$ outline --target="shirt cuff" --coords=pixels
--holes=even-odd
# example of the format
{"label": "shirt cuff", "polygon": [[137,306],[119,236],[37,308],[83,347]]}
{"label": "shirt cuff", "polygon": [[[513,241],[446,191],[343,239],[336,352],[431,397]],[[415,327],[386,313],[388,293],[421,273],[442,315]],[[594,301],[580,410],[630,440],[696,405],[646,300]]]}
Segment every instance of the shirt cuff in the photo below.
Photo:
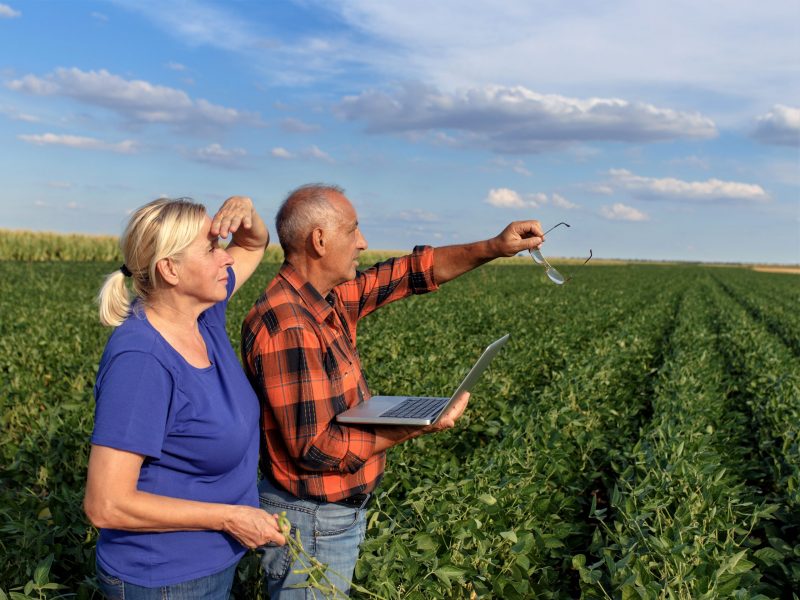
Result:
{"label": "shirt cuff", "polygon": [[368,460],[373,456],[376,443],[376,436],[374,432],[369,429],[355,426],[347,426],[349,437],[348,449],[340,464],[340,471],[345,472],[354,473],[361,469]]}
{"label": "shirt cuff", "polygon": [[439,286],[434,279],[434,248],[430,246],[415,246],[410,257],[411,261],[411,265],[410,286],[414,294],[422,294],[438,290]]}

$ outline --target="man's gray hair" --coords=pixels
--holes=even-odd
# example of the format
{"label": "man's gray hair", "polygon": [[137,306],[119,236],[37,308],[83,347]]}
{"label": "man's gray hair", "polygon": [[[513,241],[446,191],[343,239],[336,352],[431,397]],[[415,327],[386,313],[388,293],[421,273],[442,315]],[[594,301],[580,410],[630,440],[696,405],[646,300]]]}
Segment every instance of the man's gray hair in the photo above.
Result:
{"label": "man's gray hair", "polygon": [[315,183],[301,186],[290,193],[280,207],[276,216],[276,230],[285,257],[302,250],[307,237],[314,228],[320,226],[328,226],[337,215],[336,211],[329,201],[327,196],[332,193],[344,194],[344,189],[336,185]]}

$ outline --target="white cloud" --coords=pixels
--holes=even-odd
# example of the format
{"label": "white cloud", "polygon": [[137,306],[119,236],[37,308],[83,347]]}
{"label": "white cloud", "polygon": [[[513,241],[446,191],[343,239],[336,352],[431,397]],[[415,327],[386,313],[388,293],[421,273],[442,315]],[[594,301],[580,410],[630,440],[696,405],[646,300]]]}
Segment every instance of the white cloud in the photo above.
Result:
{"label": "white cloud", "polygon": [[306,133],[320,130],[318,125],[309,124],[295,118],[286,118],[281,123],[281,129],[286,132],[293,133]]}
{"label": "white cloud", "polygon": [[614,195],[614,188],[609,185],[605,184],[596,183],[594,184],[587,184],[583,187],[589,191],[596,194],[607,196]]}
{"label": "white cloud", "polygon": [[331,164],[335,164],[335,160],[328,154],[315,145],[313,145],[308,148],[298,153],[294,153],[282,147],[276,147],[271,150],[271,155],[275,158],[287,160],[301,159],[310,160],[317,160]]}
{"label": "white cloud", "polygon": [[175,71],[182,72],[187,70],[186,66],[180,63],[172,61],[170,61],[165,65],[167,69]]}
{"label": "white cloud", "polygon": [[604,217],[610,220],[639,221],[646,221],[649,217],[644,213],[632,207],[619,203],[615,203],[610,206],[602,206],[599,213]]}
{"label": "white cloud", "polygon": [[579,207],[555,192],[548,198],[547,194],[541,192],[535,193],[521,194],[514,190],[507,188],[497,188],[495,189],[490,189],[488,194],[484,201],[493,206],[500,208],[538,208],[544,205],[551,204],[557,208],[566,209],[574,209]]}
{"label": "white cloud", "polygon": [[527,168],[522,160],[510,160],[498,157],[492,160],[491,164],[504,169],[509,169],[516,173],[527,177],[532,175],[531,171],[527,169]]}
{"label": "white cloud", "polygon": [[293,154],[284,148],[280,147],[272,148],[271,154],[273,157],[283,159],[290,160],[296,157]]}
{"label": "white cloud", "polygon": [[134,2],[120,2],[119,7],[139,13],[159,26],[166,32],[183,40],[191,46],[206,45],[230,51],[243,51],[258,44],[260,40],[247,19],[237,17],[232,11],[212,6],[210,3],[189,0],[181,2],[164,2],[160,0],[138,0]]}
{"label": "white cloud", "polygon": [[614,98],[594,98],[580,99],[551,94],[541,94],[521,86],[509,87],[489,85],[452,93],[441,92],[430,86],[406,84],[391,93],[371,89],[357,96],[346,96],[337,107],[337,113],[346,120],[365,120],[367,132],[392,133],[444,131],[459,141],[461,145],[487,147],[499,153],[534,153],[561,147],[575,142],[604,141],[649,142],[682,138],[706,139],[716,136],[716,128],[711,120],[696,113],[683,112]]}
{"label": "white cloud", "polygon": [[[190,47],[208,46],[238,53],[270,83],[328,84],[329,89],[343,81],[346,88],[352,76],[377,76],[385,81],[427,81],[443,89],[473,88],[491,82],[583,96],[619,94],[618,90],[636,90],[637,96],[661,105],[679,95],[689,107],[710,100],[717,115],[742,111],[745,103],[800,97],[800,80],[796,76],[796,24],[799,16],[796,3],[778,0],[754,3],[747,0],[728,0],[721,12],[719,3],[645,2],[634,0],[570,4],[533,0],[474,0],[465,11],[462,0],[379,2],[372,0],[306,0],[290,3],[296,19],[306,22],[302,32],[281,25],[281,18],[254,23],[251,13],[237,3],[212,3],[207,0],[115,2],[121,8],[136,12]],[[675,41],[675,24],[680,24],[680,44]]]}
{"label": "white cloud", "polygon": [[102,22],[100,23],[105,23],[109,21],[109,17],[106,15],[102,13],[95,11],[94,11],[90,13],[90,16],[97,21]]}
{"label": "white cloud", "polygon": [[14,18],[19,17],[23,14],[21,12],[14,9],[10,5],[0,3],[0,19],[5,18]]}
{"label": "white cloud", "polygon": [[303,152],[304,157],[329,163],[335,163],[334,159],[328,154],[320,149],[316,145],[312,145],[310,148]]}
{"label": "white cloud", "polygon": [[[800,96],[800,80],[796,77],[798,9],[796,3],[777,0],[755,3],[744,0],[729,0],[722,11],[717,3],[663,2],[624,0],[603,3],[581,2],[577,4],[524,0],[474,0],[467,11],[460,0],[410,0],[400,3],[365,0],[304,0],[319,10],[336,11],[337,16],[354,28],[370,47],[363,49],[357,59],[371,65],[375,72],[387,74],[387,80],[425,80],[444,88],[472,87],[488,82],[518,84],[548,90],[607,90],[630,89],[632,85],[646,86],[649,98],[662,92],[665,98],[694,94],[708,98],[708,93],[727,98],[795,98]],[[675,39],[675,26],[680,23],[680,44]]]}
{"label": "white cloud", "polygon": [[757,124],[752,136],[757,140],[767,144],[791,146],[800,147],[800,109],[776,104],[770,112],[757,118]]}
{"label": "white cloud", "polygon": [[191,129],[213,126],[229,126],[258,123],[257,115],[213,104],[203,99],[193,99],[182,90],[154,84],[141,80],[128,80],[104,70],[94,71],[82,71],[76,68],[60,68],[43,77],[28,75],[7,83],[8,89],[34,95],[69,97],[87,104],[108,109],[117,113],[129,122],[142,124],[149,123],[161,123]]}
{"label": "white cloud", "polygon": [[551,204],[556,207],[568,210],[578,208],[578,205],[571,202],[562,196],[556,193],[552,194]]}
{"label": "white cloud", "polygon": [[128,154],[134,153],[138,150],[138,146],[136,142],[131,140],[125,140],[121,142],[114,143],[110,143],[94,138],[70,135],[64,135],[49,133],[43,134],[23,134],[16,137],[21,140],[38,146],[55,145],[64,146],[77,149],[105,151],[109,151],[117,153]]}
{"label": "white cloud", "polygon": [[242,165],[240,160],[247,156],[246,150],[239,148],[226,149],[216,142],[189,153],[189,157],[194,161],[230,168],[240,168]]}
{"label": "white cloud", "polygon": [[618,190],[624,190],[632,193],[635,197],[645,199],[660,199],[698,201],[729,201],[734,200],[756,202],[769,201],[769,196],[760,185],[714,179],[698,182],[688,182],[673,178],[654,178],[638,176],[625,169],[613,169],[608,172],[612,178],[609,185]]}
{"label": "white cloud", "polygon": [[499,188],[495,189],[491,189],[485,201],[492,206],[504,208],[521,208],[526,206],[526,204],[517,192],[508,188]]}
{"label": "white cloud", "polygon": [[40,122],[41,119],[33,115],[21,112],[14,108],[10,107],[0,107],[0,113],[13,120],[18,121],[33,123]]}

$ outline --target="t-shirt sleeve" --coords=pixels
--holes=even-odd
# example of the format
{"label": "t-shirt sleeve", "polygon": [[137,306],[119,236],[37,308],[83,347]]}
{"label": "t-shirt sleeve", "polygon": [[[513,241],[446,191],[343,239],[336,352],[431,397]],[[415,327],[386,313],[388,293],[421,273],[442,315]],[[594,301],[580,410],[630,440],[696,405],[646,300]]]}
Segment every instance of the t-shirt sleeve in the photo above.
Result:
{"label": "t-shirt sleeve", "polygon": [[91,439],[92,444],[110,447],[160,459],[173,391],[173,380],[168,370],[152,355],[146,352],[130,351],[119,354],[113,358],[99,379],[95,390],[96,402],[94,430]]}

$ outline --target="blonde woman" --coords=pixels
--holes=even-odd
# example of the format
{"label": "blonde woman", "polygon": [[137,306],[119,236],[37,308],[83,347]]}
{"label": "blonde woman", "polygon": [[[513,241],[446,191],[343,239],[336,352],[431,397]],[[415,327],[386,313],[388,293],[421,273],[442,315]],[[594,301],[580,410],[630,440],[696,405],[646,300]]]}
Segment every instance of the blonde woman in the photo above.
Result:
{"label": "blonde woman", "polygon": [[[98,297],[101,323],[114,327],[100,362],[95,389],[96,409],[84,507],[89,520],[100,530],[96,556],[99,586],[109,598],[228,598],[237,564],[247,548],[285,543],[275,517],[258,508],[257,479],[259,404],[225,332],[225,311],[230,298],[258,267],[270,235],[249,198],[237,196],[227,199],[212,220],[203,206],[186,199],[159,199],[140,208],[133,214],[120,242],[125,264],[107,277]],[[231,233],[233,241],[224,250],[217,241]]]}

